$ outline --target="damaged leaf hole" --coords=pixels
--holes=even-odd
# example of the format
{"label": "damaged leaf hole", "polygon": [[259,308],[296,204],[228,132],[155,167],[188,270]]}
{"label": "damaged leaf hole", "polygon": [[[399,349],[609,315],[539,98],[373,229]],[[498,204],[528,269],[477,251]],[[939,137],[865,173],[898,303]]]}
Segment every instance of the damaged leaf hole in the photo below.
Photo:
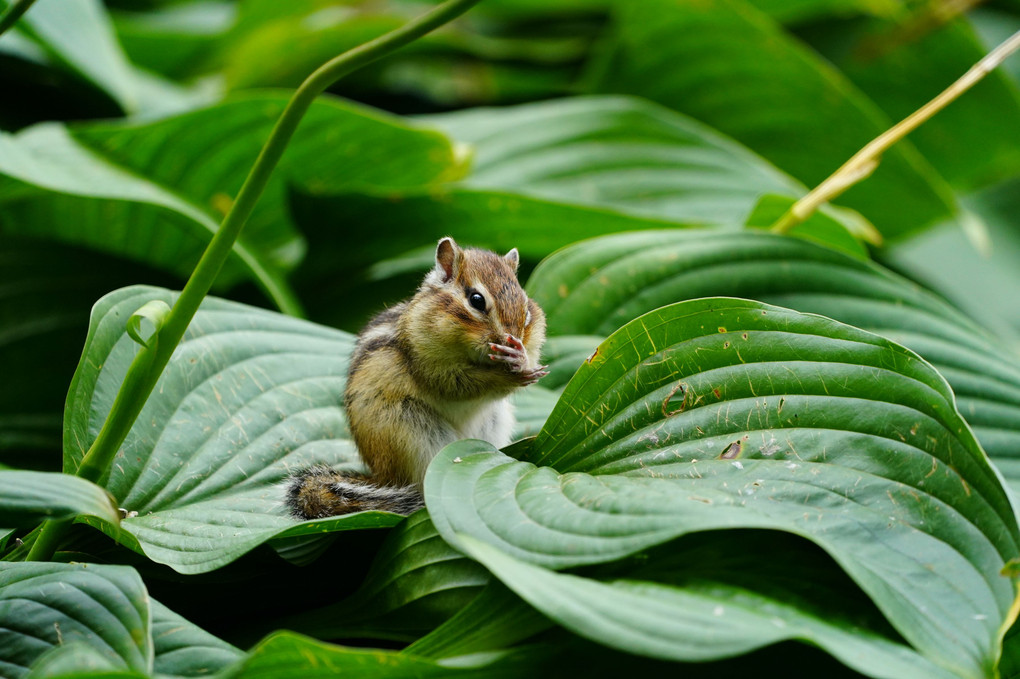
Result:
{"label": "damaged leaf hole", "polygon": [[[687,405],[688,390],[686,385],[682,381],[675,384],[662,402],[662,413],[664,418],[669,418],[683,412]],[[668,410],[671,399],[679,392],[682,397],[679,407],[673,410]]]}
{"label": "damaged leaf hole", "polygon": [[718,459],[731,460],[741,457],[743,450],[743,442],[747,440],[750,436],[746,435],[741,438],[729,444],[718,457]]}

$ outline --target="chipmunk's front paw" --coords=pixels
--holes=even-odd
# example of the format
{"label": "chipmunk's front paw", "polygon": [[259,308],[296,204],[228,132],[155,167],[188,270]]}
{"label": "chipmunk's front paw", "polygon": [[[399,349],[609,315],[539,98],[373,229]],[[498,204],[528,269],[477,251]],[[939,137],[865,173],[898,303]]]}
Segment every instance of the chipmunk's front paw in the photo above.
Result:
{"label": "chipmunk's front paw", "polygon": [[512,335],[506,335],[506,344],[490,343],[489,348],[493,352],[488,355],[491,360],[506,363],[509,370],[519,378],[522,386],[533,384],[543,377],[548,374],[547,366],[540,366],[533,368],[528,368],[528,358],[523,343]]}
{"label": "chipmunk's front paw", "polygon": [[527,386],[535,383],[545,376],[549,374],[548,366],[539,366],[535,368],[526,370],[519,373],[521,386]]}

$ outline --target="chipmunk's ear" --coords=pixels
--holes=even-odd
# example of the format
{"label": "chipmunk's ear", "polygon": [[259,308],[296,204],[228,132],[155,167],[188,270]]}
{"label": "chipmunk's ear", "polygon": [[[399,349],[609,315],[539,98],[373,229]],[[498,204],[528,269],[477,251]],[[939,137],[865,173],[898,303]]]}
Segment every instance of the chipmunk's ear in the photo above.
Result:
{"label": "chipmunk's ear", "polygon": [[451,237],[445,237],[438,242],[436,254],[436,270],[439,274],[442,281],[447,282],[453,279],[459,271],[462,261],[463,252],[461,249]]}
{"label": "chipmunk's ear", "polygon": [[518,269],[520,260],[519,255],[517,248],[512,248],[503,258],[516,274]]}

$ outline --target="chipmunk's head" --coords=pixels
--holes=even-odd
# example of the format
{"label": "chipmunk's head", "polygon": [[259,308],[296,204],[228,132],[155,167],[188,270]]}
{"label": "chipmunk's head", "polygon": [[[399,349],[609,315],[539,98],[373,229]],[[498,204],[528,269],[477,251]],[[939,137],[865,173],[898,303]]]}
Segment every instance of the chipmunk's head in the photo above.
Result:
{"label": "chipmunk's head", "polygon": [[440,240],[437,246],[435,267],[426,277],[424,287],[432,287],[440,296],[440,308],[446,318],[436,323],[436,329],[440,334],[458,335],[479,362],[486,361],[490,343],[506,344],[508,334],[523,344],[536,362],[544,337],[545,325],[544,314],[534,301],[530,300],[517,279],[519,254],[516,248],[501,256],[493,252],[472,248],[462,249],[450,236]]}

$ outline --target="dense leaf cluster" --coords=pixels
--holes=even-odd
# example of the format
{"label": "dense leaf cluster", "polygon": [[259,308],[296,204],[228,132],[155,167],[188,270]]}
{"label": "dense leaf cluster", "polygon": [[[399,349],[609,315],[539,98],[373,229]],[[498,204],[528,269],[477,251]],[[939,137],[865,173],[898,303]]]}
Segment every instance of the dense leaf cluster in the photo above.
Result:
{"label": "dense leaf cluster", "polygon": [[[421,2],[39,0],[0,43],[0,364],[0,677],[494,677],[588,675],[979,677],[1020,676],[1020,645],[1014,641],[1020,532],[1011,494],[1020,490],[1020,70],[1015,59],[887,154],[874,174],[784,236],[763,229],[873,137],[932,97],[1020,24],[1017,5],[1005,1],[955,16],[940,6],[892,0],[486,0],[465,17],[341,81],[310,107],[231,253],[110,467],[95,484],[73,475],[100,432],[141,344],[159,340],[136,311],[171,306],[236,195],[295,87],[325,60],[397,27],[422,10]],[[361,469],[340,404],[354,334],[370,313],[409,294],[444,234],[483,248],[520,250],[525,288],[548,315],[550,376],[516,395],[519,442],[500,452],[479,441],[458,441],[439,454],[425,478],[427,509],[406,518],[378,511],[298,523],[283,510],[281,485],[292,471],[314,463]],[[44,525],[74,519],[53,561],[27,561]]]}

